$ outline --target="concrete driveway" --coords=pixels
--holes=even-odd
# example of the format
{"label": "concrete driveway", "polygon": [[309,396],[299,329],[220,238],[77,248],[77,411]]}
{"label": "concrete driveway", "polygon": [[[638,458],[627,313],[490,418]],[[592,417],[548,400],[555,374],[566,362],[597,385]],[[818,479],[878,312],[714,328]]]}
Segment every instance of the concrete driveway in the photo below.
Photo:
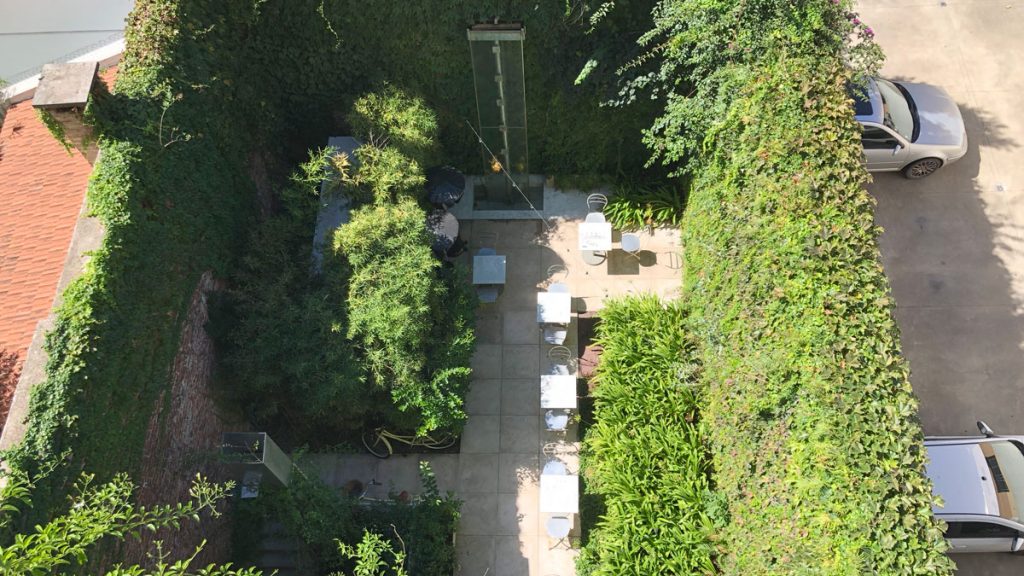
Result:
{"label": "concrete driveway", "polygon": [[[919,397],[925,434],[934,435],[976,434],[975,419],[985,419],[997,432],[1024,433],[1024,73],[1024,35],[1024,2],[1017,0],[948,0],[920,1],[863,0],[860,5],[861,19],[873,28],[888,58],[882,76],[941,85],[956,98],[964,115],[971,147],[966,158],[921,181],[912,182],[891,174],[877,174],[869,189],[878,201],[876,220],[885,230],[880,240],[884,263],[896,301],[904,351],[910,362],[912,383]],[[994,576],[1024,573],[1024,557],[989,555],[955,555],[960,574]]]}

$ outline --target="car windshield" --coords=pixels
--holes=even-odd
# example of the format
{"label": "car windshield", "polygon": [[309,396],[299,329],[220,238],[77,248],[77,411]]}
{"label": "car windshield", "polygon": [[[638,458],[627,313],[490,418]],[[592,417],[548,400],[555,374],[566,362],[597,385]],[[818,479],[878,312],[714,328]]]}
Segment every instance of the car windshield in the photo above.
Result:
{"label": "car windshield", "polygon": [[1000,516],[1015,521],[1020,521],[1021,513],[1020,506],[1024,501],[1024,453],[1021,446],[1011,441],[1004,440],[1000,441],[981,443],[981,447],[991,474],[991,480],[995,488],[999,508]]}
{"label": "car windshield", "polygon": [[912,140],[914,130],[914,121],[910,105],[899,88],[890,81],[878,78],[876,82],[883,104],[883,121],[884,125],[894,130],[908,140]]}

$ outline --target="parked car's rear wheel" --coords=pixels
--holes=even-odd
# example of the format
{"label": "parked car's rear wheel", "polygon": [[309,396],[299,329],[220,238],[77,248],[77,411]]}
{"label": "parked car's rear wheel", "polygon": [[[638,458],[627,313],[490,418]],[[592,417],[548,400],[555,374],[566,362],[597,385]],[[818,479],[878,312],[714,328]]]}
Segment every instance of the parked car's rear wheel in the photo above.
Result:
{"label": "parked car's rear wheel", "polygon": [[937,158],[930,157],[917,160],[903,168],[903,175],[909,179],[920,179],[930,175],[942,166],[942,161]]}

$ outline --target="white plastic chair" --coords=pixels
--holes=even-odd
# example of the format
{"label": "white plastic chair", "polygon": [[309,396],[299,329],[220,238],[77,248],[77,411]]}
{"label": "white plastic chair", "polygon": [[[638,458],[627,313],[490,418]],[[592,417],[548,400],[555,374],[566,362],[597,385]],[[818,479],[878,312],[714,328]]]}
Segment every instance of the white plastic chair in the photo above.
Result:
{"label": "white plastic chair", "polygon": [[547,410],[544,415],[545,421],[545,427],[547,431],[554,432],[566,432],[569,421],[569,410]]}
{"label": "white plastic chair", "polygon": [[590,223],[603,223],[607,221],[603,213],[599,212],[589,212],[585,218],[585,222]]}
{"label": "white plastic chair", "polygon": [[557,283],[553,283],[548,287],[547,292],[552,293],[571,293],[569,288],[566,284],[555,282]]}
{"label": "white plastic chair", "polygon": [[557,460],[549,460],[545,465],[542,472],[542,475],[567,475],[568,471],[564,463]]}
{"label": "white plastic chair", "polygon": [[543,336],[546,344],[561,345],[566,341],[568,331],[565,326],[557,325],[545,324],[543,328]]}
{"label": "white plastic chair", "polygon": [[641,247],[639,235],[631,233],[623,233],[621,236],[620,246],[623,251],[639,259],[638,253]]}

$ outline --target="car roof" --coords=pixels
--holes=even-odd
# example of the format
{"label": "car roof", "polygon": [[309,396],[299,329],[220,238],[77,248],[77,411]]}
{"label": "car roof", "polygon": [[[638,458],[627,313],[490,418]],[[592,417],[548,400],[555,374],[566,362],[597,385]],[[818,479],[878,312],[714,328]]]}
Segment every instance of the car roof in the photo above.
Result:
{"label": "car roof", "polygon": [[938,514],[973,514],[999,516],[999,508],[994,485],[990,477],[991,473],[978,443],[926,444],[929,460],[927,475],[933,483],[933,492],[943,500],[943,506],[933,505],[933,511]]}
{"label": "car roof", "polygon": [[868,78],[866,86],[862,86],[854,84],[847,84],[847,92],[854,102],[855,117],[860,123],[869,122],[879,124],[883,124],[883,108],[881,95],[873,78]]}

